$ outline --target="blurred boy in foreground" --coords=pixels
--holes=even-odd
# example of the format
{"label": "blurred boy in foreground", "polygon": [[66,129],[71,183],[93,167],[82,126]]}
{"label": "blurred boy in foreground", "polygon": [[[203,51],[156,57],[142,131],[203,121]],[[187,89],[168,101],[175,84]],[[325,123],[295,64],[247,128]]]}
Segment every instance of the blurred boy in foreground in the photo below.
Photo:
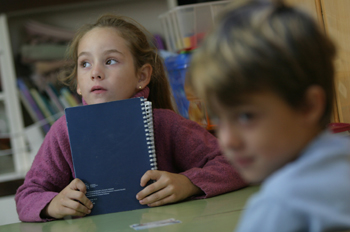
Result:
{"label": "blurred boy in foreground", "polygon": [[257,231],[336,231],[350,229],[350,140],[331,133],[327,128],[331,116],[334,93],[333,79],[334,73],[333,59],[335,55],[335,46],[320,30],[316,24],[310,17],[296,9],[285,5],[282,1],[247,0],[243,1],[235,0],[232,5],[221,17],[219,23],[194,55],[191,63],[188,82],[200,98],[204,99],[213,118],[217,120],[217,133],[221,148],[226,156],[248,182],[263,183],[260,192],[250,199],[237,230],[242,232]]}

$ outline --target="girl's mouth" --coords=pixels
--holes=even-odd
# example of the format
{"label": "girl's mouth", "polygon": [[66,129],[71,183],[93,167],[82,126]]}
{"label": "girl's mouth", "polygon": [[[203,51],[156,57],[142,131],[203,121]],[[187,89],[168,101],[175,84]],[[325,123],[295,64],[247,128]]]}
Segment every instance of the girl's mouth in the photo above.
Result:
{"label": "girl's mouth", "polygon": [[91,88],[91,92],[96,93],[102,93],[108,90],[106,90],[106,89],[100,86],[94,86]]}

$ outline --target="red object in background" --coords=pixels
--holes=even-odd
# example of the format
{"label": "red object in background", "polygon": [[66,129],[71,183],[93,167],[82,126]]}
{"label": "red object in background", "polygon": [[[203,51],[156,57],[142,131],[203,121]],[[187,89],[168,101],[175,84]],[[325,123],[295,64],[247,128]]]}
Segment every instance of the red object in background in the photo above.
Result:
{"label": "red object in background", "polygon": [[330,122],[329,127],[333,133],[342,133],[340,132],[350,131],[350,123],[331,123]]}

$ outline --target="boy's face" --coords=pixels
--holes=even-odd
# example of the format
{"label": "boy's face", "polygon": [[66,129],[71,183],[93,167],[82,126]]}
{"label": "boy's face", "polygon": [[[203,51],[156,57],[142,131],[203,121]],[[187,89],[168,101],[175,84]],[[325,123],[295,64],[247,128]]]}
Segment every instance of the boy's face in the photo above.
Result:
{"label": "boy's face", "polygon": [[290,106],[278,96],[270,92],[261,92],[263,93],[250,94],[244,97],[242,102],[231,108],[223,105],[216,101],[214,110],[218,118],[217,133],[221,148],[228,159],[237,169],[246,181],[256,183],[261,181],[275,171],[291,161],[297,158],[300,152],[314,136],[315,131],[310,129],[306,122],[306,114],[304,111],[295,109]]}

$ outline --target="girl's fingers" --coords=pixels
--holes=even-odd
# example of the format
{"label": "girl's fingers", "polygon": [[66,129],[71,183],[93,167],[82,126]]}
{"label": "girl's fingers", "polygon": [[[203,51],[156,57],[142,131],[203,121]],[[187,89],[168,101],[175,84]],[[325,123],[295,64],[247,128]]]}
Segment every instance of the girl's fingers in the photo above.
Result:
{"label": "girl's fingers", "polygon": [[70,189],[74,190],[78,190],[84,193],[86,193],[86,186],[82,180],[81,182],[81,180],[77,178],[73,180],[69,185]]}
{"label": "girl's fingers", "polygon": [[160,181],[158,181],[151,184],[145,188],[136,195],[136,198],[139,200],[141,200],[145,198],[150,195],[154,195],[155,192],[157,192],[162,189],[166,187],[166,185]]}
{"label": "girl's fingers", "polygon": [[81,204],[88,208],[89,209],[91,209],[93,206],[92,202],[88,199],[84,193],[77,191],[75,191],[72,193],[73,197],[72,195],[72,200],[80,202],[80,204]]}
{"label": "girl's fingers", "polygon": [[150,170],[146,172],[141,178],[140,185],[143,187],[145,187],[148,182],[148,181],[153,180],[158,180],[161,176],[161,172],[157,170]]}
{"label": "girl's fingers", "polygon": [[66,201],[63,205],[63,207],[67,208],[64,210],[70,211],[70,214],[67,215],[77,216],[89,214],[91,211],[90,209],[83,205],[79,202],[74,200],[69,200],[71,201]]}
{"label": "girl's fingers", "polygon": [[68,207],[63,206],[62,213],[63,215],[78,216],[84,216],[89,213],[85,213],[81,211]]}
{"label": "girl's fingers", "polygon": [[170,192],[168,187],[167,189],[164,185],[164,187],[158,191],[146,196],[145,198],[139,200],[140,204],[145,205],[147,204],[148,205],[158,201],[161,201],[171,195],[172,194],[171,190]]}
{"label": "girl's fingers", "polygon": [[175,202],[174,195],[169,195],[161,199],[148,204],[148,206],[152,207],[159,206]]}

